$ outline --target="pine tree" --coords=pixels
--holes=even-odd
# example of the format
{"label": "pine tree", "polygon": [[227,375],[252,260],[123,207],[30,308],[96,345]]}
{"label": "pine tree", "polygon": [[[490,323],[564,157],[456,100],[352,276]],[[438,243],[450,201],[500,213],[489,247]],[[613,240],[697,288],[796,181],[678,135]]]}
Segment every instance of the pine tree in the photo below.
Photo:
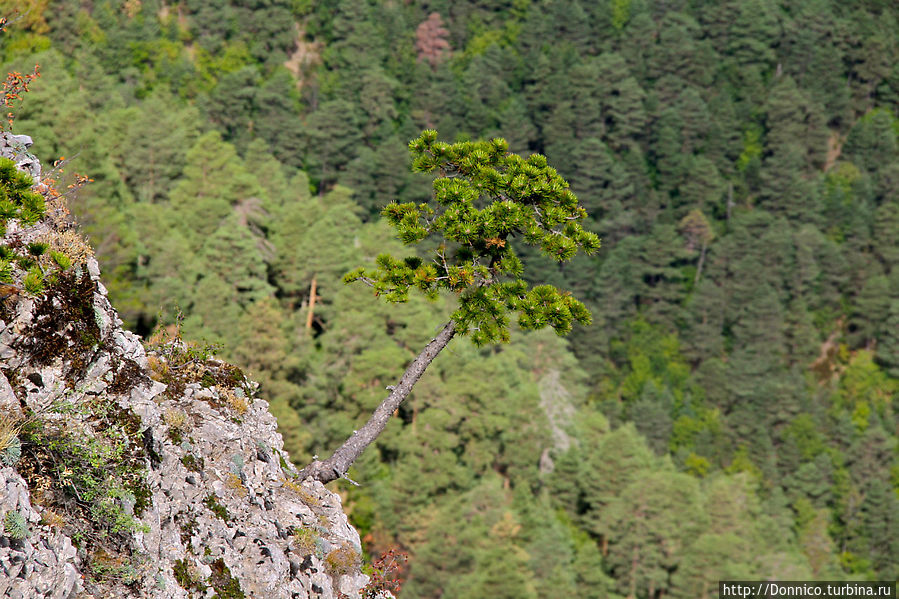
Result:
{"label": "pine tree", "polygon": [[[186,153],[193,144],[197,135],[197,123],[199,115],[193,107],[181,109],[173,108],[174,98],[167,93],[157,92],[145,99],[141,107],[130,107],[113,114],[114,118],[119,121],[113,154],[117,166],[124,176],[133,196],[139,201],[158,202],[167,198],[173,184],[182,173]],[[159,135],[160,130],[166,131],[166,135]]]}
{"label": "pine tree", "polygon": [[603,512],[604,533],[609,539],[607,562],[622,594],[632,597],[642,596],[653,597],[658,593],[667,595],[671,589],[670,573],[676,570],[686,554],[689,545],[704,527],[706,519],[701,506],[699,488],[695,479],[685,474],[663,471],[658,471],[640,477],[623,490],[620,496],[615,498]]}
{"label": "pine tree", "polygon": [[657,80],[666,75],[675,75],[696,86],[705,87],[711,82],[714,69],[714,59],[707,42],[701,41],[702,33],[698,24],[693,18],[683,13],[671,11],[665,14],[658,25],[656,43],[650,68],[650,76]]}
{"label": "pine tree", "polygon": [[426,20],[419,24],[415,32],[416,38],[415,45],[419,61],[427,61],[433,69],[439,63],[446,58],[451,49],[448,39],[450,33],[444,26],[440,13],[432,12]]}
{"label": "pine tree", "polygon": [[307,123],[308,146],[307,163],[307,172],[316,176],[322,191],[333,183],[338,175],[357,154],[362,135],[359,126],[360,116],[358,107],[346,100],[341,99],[324,103],[309,116]]}
{"label": "pine tree", "polygon": [[540,154],[524,159],[508,152],[508,144],[500,138],[487,142],[449,144],[437,141],[437,132],[429,130],[410,143],[414,171],[439,172],[434,184],[436,205],[392,202],[382,212],[405,244],[417,243],[434,233],[445,239],[427,263],[415,256],[399,260],[387,254],[378,255],[376,270],[358,269],[344,276],[346,282],[361,281],[371,286],[377,294],[392,302],[406,302],[413,287],[433,299],[444,289],[457,294],[459,305],[452,318],[409,366],[403,376],[366,425],[356,431],[326,462],[315,460],[300,473],[327,482],[345,475],[350,465],[379,434],[431,362],[456,334],[469,335],[477,345],[509,340],[510,312],[518,312],[518,326],[529,330],[550,326],[562,335],[571,330],[573,322],[589,323],[589,313],[581,302],[547,284],[530,288],[522,279],[523,267],[510,245],[516,236],[559,262],[571,259],[580,248],[590,253],[599,247],[599,239],[579,224],[587,215],[566,183]]}
{"label": "pine tree", "polygon": [[587,530],[597,535],[608,537],[608,523],[606,509],[623,491],[627,486],[638,479],[646,476],[655,463],[655,459],[645,441],[633,425],[629,424],[599,438],[597,446],[591,447],[586,451],[577,483],[582,489],[582,494],[585,510],[583,517]]}
{"label": "pine tree", "polygon": [[878,362],[882,364],[887,374],[895,379],[899,379],[899,300],[894,299],[890,302],[886,320],[884,322],[882,333],[878,340],[878,344],[876,355]]}
{"label": "pine tree", "polygon": [[299,110],[300,103],[295,81],[287,69],[280,67],[258,88],[253,99],[252,132],[255,137],[265,141],[268,149],[281,163],[300,168],[304,152],[302,127],[300,123]]}
{"label": "pine tree", "polygon": [[261,195],[261,189],[256,176],[250,173],[239,157],[233,145],[223,141],[219,132],[211,131],[198,138],[193,146],[187,153],[183,177],[171,192],[171,202],[170,225],[182,231],[195,250],[199,250],[206,240],[231,213],[238,202]]}
{"label": "pine tree", "polygon": [[599,83],[605,91],[602,97],[601,110],[607,133],[606,134],[607,144],[616,149],[622,149],[636,145],[642,134],[646,121],[646,116],[643,104],[646,93],[631,74],[624,59],[618,54],[610,53],[601,55],[597,60]]}

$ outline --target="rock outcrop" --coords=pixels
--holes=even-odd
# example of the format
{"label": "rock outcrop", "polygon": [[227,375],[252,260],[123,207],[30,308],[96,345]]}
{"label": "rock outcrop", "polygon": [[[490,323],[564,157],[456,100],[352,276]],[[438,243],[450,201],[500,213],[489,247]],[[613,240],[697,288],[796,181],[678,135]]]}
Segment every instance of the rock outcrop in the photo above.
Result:
{"label": "rock outcrop", "polygon": [[[175,337],[147,346],[125,329],[107,298],[96,259],[74,233],[46,220],[25,227],[10,219],[0,249],[0,310],[0,597],[20,598],[117,597],[261,597],[275,599],[359,597],[368,577],[360,573],[361,551],[358,533],[347,523],[339,498],[318,483],[298,481],[266,402],[256,397],[257,386],[238,369]],[[0,140],[0,151],[34,176],[41,173],[23,138]]]}

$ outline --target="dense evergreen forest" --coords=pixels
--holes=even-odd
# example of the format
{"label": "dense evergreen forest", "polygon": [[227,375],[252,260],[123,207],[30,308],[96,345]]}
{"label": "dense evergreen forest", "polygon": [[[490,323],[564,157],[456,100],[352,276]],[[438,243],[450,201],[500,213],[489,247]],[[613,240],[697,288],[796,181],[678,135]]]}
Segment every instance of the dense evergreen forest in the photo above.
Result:
{"label": "dense evergreen forest", "polygon": [[586,226],[604,240],[601,251],[562,266],[525,253],[529,276],[571,290],[593,313],[594,323],[563,339],[550,333],[514,333],[510,344],[478,348],[459,338],[438,358],[387,430],[349,473],[362,487],[337,484],[372,556],[395,546],[411,554],[400,599],[689,598],[716,596],[718,579],[897,579],[899,568],[899,7],[890,1],[768,0],[0,0],[0,13],[12,16],[0,49],[5,70],[29,71],[38,62],[42,74],[17,110],[14,132],[31,135],[45,165],[66,156],[66,178],[80,172],[95,180],[69,200],[101,261],[113,301],[132,328],[144,335],[179,318],[185,338],[208,340],[261,381],[295,461],[328,455],[367,415],[452,309],[447,300],[389,306],[340,282],[341,275],[385,250],[403,252],[377,214],[390,201],[426,201],[431,181],[410,171],[407,142],[432,127],[447,141],[504,136],[515,153],[543,153],[567,180],[591,215]]}

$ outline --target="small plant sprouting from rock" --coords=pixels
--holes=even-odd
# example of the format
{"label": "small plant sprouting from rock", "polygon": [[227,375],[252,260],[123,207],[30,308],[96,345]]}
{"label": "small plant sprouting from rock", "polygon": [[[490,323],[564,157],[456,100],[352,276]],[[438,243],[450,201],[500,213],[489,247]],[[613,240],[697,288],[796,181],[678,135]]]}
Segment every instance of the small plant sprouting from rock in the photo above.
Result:
{"label": "small plant sprouting from rock", "polygon": [[244,398],[251,397],[255,390],[242,371],[236,367],[213,358],[217,345],[189,343],[182,338],[180,330],[183,317],[179,315],[176,324],[169,327],[159,326],[146,344],[148,361],[153,379],[166,384],[165,396],[171,399],[176,399],[182,396],[187,384],[200,383],[202,387],[218,389],[218,393],[206,400],[213,406],[218,408],[229,407],[239,414],[244,413],[249,405],[245,398],[243,402],[231,400],[233,395],[236,400],[242,394]]}
{"label": "small plant sprouting from rock", "polygon": [[183,409],[176,407],[168,407],[163,412],[163,420],[169,427],[167,434],[170,439],[174,443],[181,443],[184,435],[189,428],[190,424],[189,416]]}
{"label": "small plant sprouting from rock", "polygon": [[188,415],[183,409],[175,407],[176,408],[167,408],[163,413],[164,422],[171,428],[183,429],[186,427],[188,420]]}
{"label": "small plant sprouting from rock", "polygon": [[39,194],[32,191],[33,179],[25,173],[18,170],[14,161],[6,158],[0,158],[0,232],[5,233],[7,221],[14,218],[19,220],[26,225],[34,224],[45,214],[46,208],[44,198]]}
{"label": "small plant sprouting from rock", "polygon": [[[150,492],[146,482],[145,454],[139,432],[139,419],[131,412],[120,408],[113,402],[96,401],[79,407],[91,416],[96,434],[92,436],[54,427],[39,419],[34,419],[22,431],[25,448],[23,457],[28,467],[21,469],[30,486],[46,488],[42,505],[46,515],[55,508],[67,516],[57,518],[70,536],[115,554],[132,532],[149,529],[137,519],[150,500]],[[57,406],[56,411],[64,412],[74,408],[70,405]]]}
{"label": "small plant sprouting from rock", "polygon": [[4,518],[4,531],[7,536],[12,539],[19,540],[26,538],[28,534],[28,528],[25,515],[18,511],[9,511]]}
{"label": "small plant sprouting from rock", "polygon": [[181,464],[190,471],[199,473],[204,469],[205,461],[202,457],[197,458],[192,453],[186,453],[181,459]]}
{"label": "small plant sprouting from rock", "polygon": [[5,466],[12,466],[16,464],[21,456],[21,443],[17,436],[20,433],[21,425],[7,413],[0,416],[0,462]]}
{"label": "small plant sprouting from rock", "polygon": [[242,390],[238,388],[234,390],[225,388],[227,389],[220,390],[223,397],[224,397],[228,405],[237,415],[242,416],[246,413],[249,407],[249,403],[246,398]]}
{"label": "small plant sprouting from rock", "polygon": [[328,572],[333,576],[338,576],[347,574],[359,568],[361,564],[361,556],[359,552],[349,544],[344,544],[327,554],[325,558],[325,562]]}
{"label": "small plant sprouting from rock", "polygon": [[[0,130],[12,131],[15,116],[13,109],[15,102],[21,101],[22,95],[28,92],[30,84],[37,78],[40,77],[40,67],[36,63],[31,73],[21,73],[17,71],[8,73],[5,80],[0,85],[2,89],[2,94],[0,94],[0,103],[6,111],[4,122],[0,123]],[[4,17],[0,19],[0,28],[4,27],[9,21]]]}
{"label": "small plant sprouting from rock", "polygon": [[245,595],[237,579],[232,576],[230,570],[227,566],[222,558],[218,558],[210,564],[212,574],[209,581],[216,593],[215,597],[219,599],[244,599]]}
{"label": "small plant sprouting from rock", "polygon": [[243,470],[245,463],[243,456],[239,453],[233,455],[229,467],[229,472],[227,473],[225,483],[227,487],[235,491],[237,495],[244,497],[248,494],[248,490],[244,484],[243,479]]}
{"label": "small plant sprouting from rock", "polygon": [[[8,285],[14,283],[13,275],[13,264],[11,259],[5,256],[0,256],[0,283],[4,283]],[[4,246],[0,246],[0,249],[8,249]]]}
{"label": "small plant sprouting from rock", "polygon": [[248,495],[248,490],[244,484],[240,476],[235,474],[232,472],[228,472],[226,476],[225,483],[226,487],[233,490],[238,496],[244,497]]}
{"label": "small plant sprouting from rock", "polygon": [[320,559],[322,556],[317,554],[321,544],[321,539],[317,533],[311,528],[297,528],[293,534],[298,553],[304,557],[308,555],[317,555]]}
{"label": "small plant sprouting from rock", "polygon": [[234,454],[231,459],[230,469],[232,473],[239,477],[241,476],[245,463],[243,456],[240,454]]}
{"label": "small plant sprouting from rock", "polygon": [[369,566],[363,568],[364,573],[370,577],[369,583],[361,590],[362,599],[378,599],[383,596],[385,591],[397,595],[401,589],[403,581],[401,577],[403,566],[408,560],[408,554],[392,547],[385,553],[381,555]]}
{"label": "small plant sprouting from rock", "polygon": [[118,581],[128,585],[132,585],[140,580],[140,572],[138,560],[107,552],[101,548],[96,551],[91,555],[90,566],[90,578],[96,582],[105,582]]}
{"label": "small plant sprouting from rock", "polygon": [[[42,258],[42,263],[46,266],[50,266],[50,261],[54,262],[63,270],[67,270],[72,264],[85,264],[93,255],[93,250],[75,230],[56,231],[52,230],[38,237],[38,241],[47,245],[49,250]],[[44,258],[49,259],[44,262]]]}
{"label": "small plant sprouting from rock", "polygon": [[23,280],[23,287],[25,291],[32,295],[40,295],[44,290],[44,274],[38,266],[32,266],[28,271]]}
{"label": "small plant sprouting from rock", "polygon": [[174,576],[179,585],[186,590],[195,590],[201,593],[205,592],[209,585],[204,584],[196,569],[185,560],[178,560],[174,563],[173,570]]}
{"label": "small plant sprouting from rock", "polygon": [[220,503],[214,495],[210,494],[203,501],[204,505],[217,517],[221,520],[226,522],[231,520],[231,517],[226,508]]}
{"label": "small plant sprouting from rock", "polygon": [[49,508],[45,508],[41,514],[41,523],[52,528],[59,529],[63,528],[66,524],[66,520],[64,516]]}
{"label": "small plant sprouting from rock", "polygon": [[33,242],[28,244],[28,252],[33,256],[37,257],[42,255],[48,250],[49,244],[42,242]]}
{"label": "small plant sprouting from rock", "polygon": [[303,503],[312,508],[321,508],[321,501],[316,497],[307,491],[298,480],[287,477],[286,476],[283,480],[284,486],[297,494]]}
{"label": "small plant sprouting from rock", "polygon": [[61,252],[57,251],[51,251],[49,254],[51,258],[56,265],[63,270],[68,270],[71,266],[72,262],[71,258],[67,255]]}
{"label": "small plant sprouting from rock", "polygon": [[[14,341],[14,348],[28,353],[36,366],[43,366],[62,360],[68,367],[64,375],[66,381],[77,380],[89,365],[91,349],[100,344],[102,335],[95,318],[94,299],[96,285],[87,272],[76,273],[77,268],[64,272],[51,273],[52,281],[34,307],[34,318],[23,334]],[[39,285],[35,274],[34,285]]]}
{"label": "small plant sprouting from rock", "polygon": [[0,462],[5,466],[15,466],[21,457],[22,451],[21,443],[17,437],[13,437],[6,445],[5,449],[0,454]]}

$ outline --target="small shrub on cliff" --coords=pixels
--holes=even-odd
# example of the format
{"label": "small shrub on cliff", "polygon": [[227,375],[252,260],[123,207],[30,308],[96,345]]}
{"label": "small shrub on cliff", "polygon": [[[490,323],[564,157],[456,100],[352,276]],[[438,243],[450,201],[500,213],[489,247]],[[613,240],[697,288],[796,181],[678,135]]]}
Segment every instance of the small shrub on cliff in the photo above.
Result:
{"label": "small shrub on cliff", "polygon": [[359,568],[361,564],[361,554],[348,544],[343,544],[338,548],[328,553],[325,559],[326,568],[331,576],[338,576],[347,574]]}
{"label": "small shrub on cliff", "polygon": [[44,214],[46,209],[44,198],[39,194],[32,191],[33,181],[31,177],[17,169],[14,161],[4,158],[0,158],[0,232],[5,232],[5,226],[8,219],[16,218],[26,225],[35,224]]}
{"label": "small shrub on cliff", "polygon": [[52,230],[39,236],[37,241],[48,245],[48,251],[47,256],[63,270],[67,270],[72,264],[84,264],[93,255],[93,251],[84,239],[75,230],[56,231]]}
{"label": "small shrub on cliff", "polygon": [[31,255],[36,257],[44,254],[47,250],[49,246],[47,243],[41,242],[33,242],[28,244],[28,251]]}
{"label": "small shrub on cliff", "polygon": [[408,560],[408,555],[400,550],[392,548],[385,553],[381,555],[369,566],[362,570],[370,577],[369,583],[361,590],[362,599],[378,599],[383,596],[384,592],[390,592],[395,595],[399,593],[403,580],[399,577],[403,566]]}
{"label": "small shrub on cliff", "polygon": [[[14,119],[13,106],[16,101],[20,101],[24,93],[28,92],[30,84],[37,78],[40,77],[40,67],[36,64],[31,73],[21,73],[17,71],[9,72],[5,80],[0,85],[2,89],[2,93],[0,93],[0,103],[6,111],[5,118],[5,123],[0,121],[0,130],[6,129],[12,130]],[[8,21],[5,17],[0,20],[0,27],[4,27]],[[5,31],[5,28],[0,28],[0,31]]]}
{"label": "small shrub on cliff", "polygon": [[65,403],[54,406],[53,410],[62,414],[79,410],[97,432],[91,436],[79,431],[57,427],[35,417],[22,430],[23,446],[23,465],[19,470],[32,488],[43,488],[41,506],[65,515],[64,530],[74,539],[81,540],[82,546],[94,546],[115,553],[128,543],[126,539],[134,532],[149,529],[136,518],[148,504],[150,492],[146,482],[146,457],[139,431],[139,420],[131,411],[123,410],[114,403],[97,401],[86,404]]}
{"label": "small shrub on cliff", "polygon": [[168,437],[172,442],[177,444],[182,442],[185,433],[190,429],[190,420],[188,415],[183,409],[176,407],[168,407],[163,412],[163,419],[169,428],[167,432]]}
{"label": "small shrub on cliff", "polygon": [[22,449],[21,443],[17,437],[12,437],[12,439],[7,442],[5,448],[0,453],[0,462],[5,466],[13,466],[18,462],[21,457]]}
{"label": "small shrub on cliff", "polygon": [[102,549],[98,549],[91,555],[90,566],[90,578],[96,582],[103,582],[120,581],[127,585],[132,585],[140,580],[140,565],[137,560],[117,554],[111,554]]}
{"label": "small shrub on cliff", "polygon": [[39,267],[35,266],[30,268],[23,280],[23,287],[28,294],[35,295],[40,295],[44,289],[44,276]]}
{"label": "small shrub on cliff", "polygon": [[226,487],[232,490],[237,495],[241,497],[246,497],[248,494],[248,490],[244,484],[240,476],[233,473],[234,472],[230,472],[225,475],[225,483]]}
{"label": "small shrub on cliff", "polygon": [[25,516],[20,511],[12,511],[7,513],[4,519],[4,531],[6,535],[12,539],[20,540],[25,538],[28,534],[28,528]]}
{"label": "small shrub on cliff", "polygon": [[145,345],[153,379],[168,385],[164,395],[170,399],[178,399],[183,395],[186,385],[198,382],[205,388],[217,388],[218,392],[206,400],[216,408],[230,408],[239,415],[243,414],[249,406],[249,402],[245,398],[252,397],[256,391],[240,369],[232,365],[219,361],[213,357],[218,347],[210,344],[199,344],[186,341],[182,338],[180,323],[184,316],[179,314],[175,325],[165,326],[160,325]]}
{"label": "small shrub on cliff", "polygon": [[[0,259],[0,283],[10,284],[14,282],[13,276],[12,275],[14,266],[12,261],[5,256],[1,256]],[[0,246],[0,249],[9,249],[4,246]]]}
{"label": "small shrub on cliff", "polygon": [[49,255],[56,265],[63,270],[67,270],[71,266],[72,262],[71,258],[65,254],[61,252],[57,251],[50,251]]}
{"label": "small shrub on cliff", "polygon": [[313,529],[307,528],[299,528],[294,531],[293,536],[296,543],[296,548],[299,554],[304,557],[308,555],[317,555],[317,550],[321,544],[321,538]]}
{"label": "small shrub on cliff", "polygon": [[230,570],[227,566],[222,558],[213,561],[210,565],[212,572],[209,581],[212,587],[215,591],[215,597],[222,599],[245,599],[245,595],[241,588],[238,580],[232,576]]}
{"label": "small shrub on cliff", "polygon": [[66,520],[64,516],[53,510],[45,507],[41,515],[41,523],[52,528],[59,529],[63,528],[66,524]]}

